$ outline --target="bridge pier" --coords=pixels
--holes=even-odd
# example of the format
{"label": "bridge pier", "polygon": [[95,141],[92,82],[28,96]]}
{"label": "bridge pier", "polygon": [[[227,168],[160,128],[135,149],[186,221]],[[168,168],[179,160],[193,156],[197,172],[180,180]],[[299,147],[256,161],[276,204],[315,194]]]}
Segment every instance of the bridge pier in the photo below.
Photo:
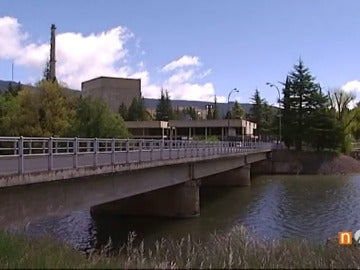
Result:
{"label": "bridge pier", "polygon": [[202,184],[203,185],[225,186],[250,186],[251,184],[250,169],[250,164],[249,164],[239,168],[237,168],[232,170],[217,174],[209,176],[203,179]]}
{"label": "bridge pier", "polygon": [[154,216],[177,217],[194,217],[200,215],[199,189],[200,181],[192,180],[184,183],[173,186],[160,189],[145,193],[95,206],[92,206],[90,210],[92,215],[119,215],[142,216]]}

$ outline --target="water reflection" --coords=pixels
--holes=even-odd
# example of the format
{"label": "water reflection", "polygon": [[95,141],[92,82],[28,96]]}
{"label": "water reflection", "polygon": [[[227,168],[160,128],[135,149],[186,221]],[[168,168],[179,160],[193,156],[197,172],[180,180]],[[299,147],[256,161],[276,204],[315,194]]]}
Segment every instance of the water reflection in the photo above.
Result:
{"label": "water reflection", "polygon": [[193,237],[205,240],[215,231],[225,232],[229,230],[236,224],[242,224],[251,230],[255,237],[277,238],[284,238],[295,237],[324,242],[327,237],[336,235],[339,230],[349,230],[354,231],[360,228],[360,175],[346,176],[275,176],[260,176],[252,181],[252,187],[224,188],[214,187],[201,190],[201,216],[197,218],[179,219],[112,216],[103,216],[91,217],[88,210],[75,212],[63,217],[48,219],[31,224],[24,229],[27,234],[32,235],[50,234],[81,250],[99,247],[106,244],[110,237],[115,246],[120,246],[126,241],[129,231],[137,232],[137,241],[144,239],[146,244],[162,237],[178,238],[185,237],[189,232]]}

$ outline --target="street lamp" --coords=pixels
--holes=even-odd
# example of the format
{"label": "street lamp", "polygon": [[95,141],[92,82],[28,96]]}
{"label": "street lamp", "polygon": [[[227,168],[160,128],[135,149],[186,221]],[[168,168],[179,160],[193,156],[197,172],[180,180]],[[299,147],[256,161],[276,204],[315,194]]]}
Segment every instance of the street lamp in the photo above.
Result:
{"label": "street lamp", "polygon": [[228,111],[227,109],[228,113],[227,111],[228,123],[228,134],[227,132],[228,140],[229,140],[230,123],[230,103],[229,105],[230,95],[234,92],[240,93],[238,92],[240,91],[236,88],[235,88],[231,90],[228,95]]}
{"label": "street lamp", "polygon": [[275,87],[277,89],[278,95],[279,112],[279,136],[278,145],[280,141],[280,144],[282,139],[282,134],[281,119],[282,115],[281,114],[281,108],[280,103],[281,101],[280,92],[279,88],[275,85],[269,82],[266,82],[266,86],[267,85],[271,87]]}

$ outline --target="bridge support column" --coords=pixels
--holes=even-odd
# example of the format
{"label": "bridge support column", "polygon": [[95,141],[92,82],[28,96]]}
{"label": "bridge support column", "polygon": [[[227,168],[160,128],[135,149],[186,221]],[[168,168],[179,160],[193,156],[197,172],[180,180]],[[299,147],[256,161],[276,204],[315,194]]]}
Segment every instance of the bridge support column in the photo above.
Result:
{"label": "bridge support column", "polygon": [[250,186],[251,184],[250,170],[250,166],[249,164],[240,168],[210,176],[203,179],[202,184],[203,185],[227,186]]}
{"label": "bridge support column", "polygon": [[96,215],[106,214],[113,215],[149,216],[183,217],[194,217],[200,215],[199,188],[201,182],[194,180],[181,184],[141,194],[127,198],[91,207],[91,214]]}

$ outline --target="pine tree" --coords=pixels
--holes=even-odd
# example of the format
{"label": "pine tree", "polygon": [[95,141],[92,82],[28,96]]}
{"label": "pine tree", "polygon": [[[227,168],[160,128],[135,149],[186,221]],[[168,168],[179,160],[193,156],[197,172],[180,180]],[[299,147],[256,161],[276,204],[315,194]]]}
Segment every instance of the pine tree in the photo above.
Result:
{"label": "pine tree", "polygon": [[340,132],[334,120],[334,115],[331,113],[329,100],[327,96],[323,94],[319,84],[315,83],[315,77],[312,76],[308,68],[305,67],[301,59],[294,67],[294,70],[288,75],[283,92],[284,96],[283,100],[284,110],[284,140],[287,146],[291,146],[293,141],[297,151],[302,149],[303,142],[318,149],[326,148],[333,148],[339,144],[339,140]]}
{"label": "pine tree", "polygon": [[220,119],[219,114],[219,112],[217,102],[217,98],[215,94],[214,103],[213,115],[212,119]]}
{"label": "pine tree", "polygon": [[172,120],[173,118],[173,112],[170,98],[167,90],[165,90],[165,94],[163,89],[161,89],[161,94],[159,102],[156,108],[156,120],[161,121],[165,121]]}
{"label": "pine tree", "polygon": [[207,110],[206,119],[208,120],[212,120],[213,118],[213,105],[206,105]]}
{"label": "pine tree", "polygon": [[242,119],[244,115],[244,110],[240,105],[238,102],[239,101],[235,101],[231,111],[231,119]]}
{"label": "pine tree", "polygon": [[119,113],[126,122],[128,118],[128,110],[124,102],[123,101],[119,107],[118,113],[119,111]]}
{"label": "pine tree", "polygon": [[139,98],[134,98],[128,110],[127,115],[127,121],[142,121],[147,120],[147,115],[144,103],[144,99],[143,98],[137,99]]}
{"label": "pine tree", "polygon": [[267,103],[265,99],[261,98],[259,91],[256,89],[254,94],[251,99],[252,101],[252,106],[250,110],[249,119],[257,124],[257,134],[259,137],[259,139],[266,139],[269,137],[274,135],[274,131],[279,127],[277,120],[276,122],[276,117],[274,108]]}

